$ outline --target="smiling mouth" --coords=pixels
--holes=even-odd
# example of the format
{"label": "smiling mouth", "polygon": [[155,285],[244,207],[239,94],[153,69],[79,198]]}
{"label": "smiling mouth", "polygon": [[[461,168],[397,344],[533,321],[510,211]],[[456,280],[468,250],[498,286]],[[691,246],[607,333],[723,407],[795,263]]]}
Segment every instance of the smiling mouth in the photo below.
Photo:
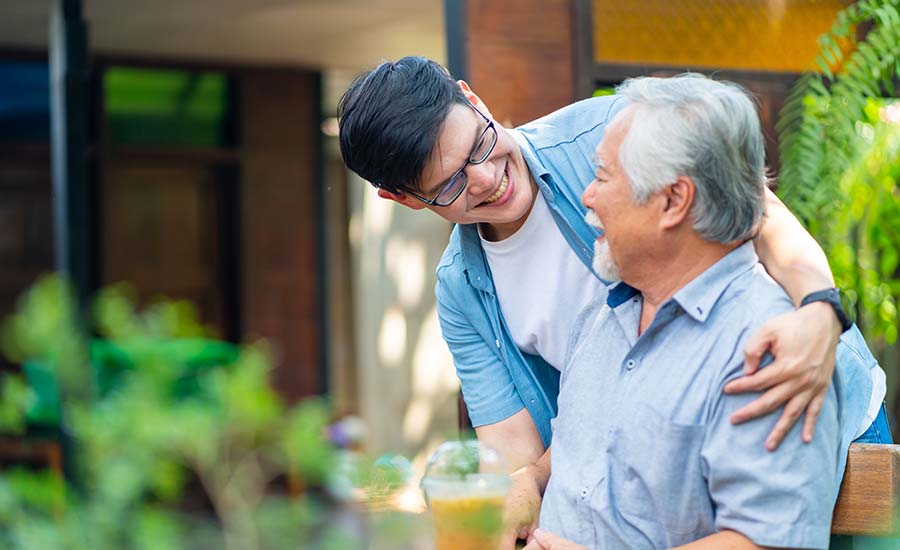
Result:
{"label": "smiling mouth", "polygon": [[508,174],[504,169],[504,173],[497,191],[490,196],[481,203],[482,205],[486,204],[490,204],[495,202],[499,200],[506,192],[508,188],[509,184],[509,178]]}

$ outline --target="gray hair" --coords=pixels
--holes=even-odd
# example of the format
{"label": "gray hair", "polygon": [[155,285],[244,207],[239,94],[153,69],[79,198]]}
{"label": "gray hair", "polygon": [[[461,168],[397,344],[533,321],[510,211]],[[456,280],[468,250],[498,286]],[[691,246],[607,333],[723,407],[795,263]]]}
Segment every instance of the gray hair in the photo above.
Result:
{"label": "gray hair", "polygon": [[714,81],[700,74],[684,74],[673,78],[638,78],[626,80],[616,91],[629,100],[629,106],[622,112],[631,115],[630,125],[620,147],[619,160],[630,181],[634,198],[641,204],[683,175],[691,177],[697,187],[691,212],[695,230],[706,240],[723,243],[745,240],[754,236],[764,213],[765,167],[765,151],[757,110],[747,91],[735,83]]}

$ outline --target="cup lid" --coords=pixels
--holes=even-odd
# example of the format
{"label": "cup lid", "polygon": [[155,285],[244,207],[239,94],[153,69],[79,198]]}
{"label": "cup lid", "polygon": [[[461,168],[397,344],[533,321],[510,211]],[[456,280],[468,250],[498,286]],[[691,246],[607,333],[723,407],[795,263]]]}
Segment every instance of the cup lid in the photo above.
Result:
{"label": "cup lid", "polygon": [[488,445],[475,440],[449,441],[439,446],[429,459],[425,472],[425,479],[444,480],[465,480],[469,478],[506,477],[508,473],[506,461],[499,452]]}

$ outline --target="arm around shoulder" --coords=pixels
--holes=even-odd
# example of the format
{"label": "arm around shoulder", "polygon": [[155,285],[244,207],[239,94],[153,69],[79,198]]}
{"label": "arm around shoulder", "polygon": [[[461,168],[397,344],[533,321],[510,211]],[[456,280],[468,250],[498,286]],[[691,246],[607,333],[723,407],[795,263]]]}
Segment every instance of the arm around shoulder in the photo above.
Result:
{"label": "arm around shoulder", "polygon": [[759,233],[754,242],[756,250],[761,262],[773,278],[784,288],[796,305],[809,293],[834,286],[834,280],[824,252],[815,240],[803,227],[797,219],[773,192],[766,189],[766,215]]}

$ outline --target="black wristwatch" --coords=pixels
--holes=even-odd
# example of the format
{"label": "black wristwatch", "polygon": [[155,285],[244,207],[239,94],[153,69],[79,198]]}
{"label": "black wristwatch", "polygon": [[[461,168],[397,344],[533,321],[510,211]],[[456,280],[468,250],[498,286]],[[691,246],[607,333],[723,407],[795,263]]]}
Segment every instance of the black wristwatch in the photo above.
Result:
{"label": "black wristwatch", "polygon": [[812,302],[825,302],[831,305],[842,327],[842,332],[846,332],[854,323],[851,314],[852,310],[845,294],[836,288],[830,288],[810,293],[801,300],[800,308]]}

